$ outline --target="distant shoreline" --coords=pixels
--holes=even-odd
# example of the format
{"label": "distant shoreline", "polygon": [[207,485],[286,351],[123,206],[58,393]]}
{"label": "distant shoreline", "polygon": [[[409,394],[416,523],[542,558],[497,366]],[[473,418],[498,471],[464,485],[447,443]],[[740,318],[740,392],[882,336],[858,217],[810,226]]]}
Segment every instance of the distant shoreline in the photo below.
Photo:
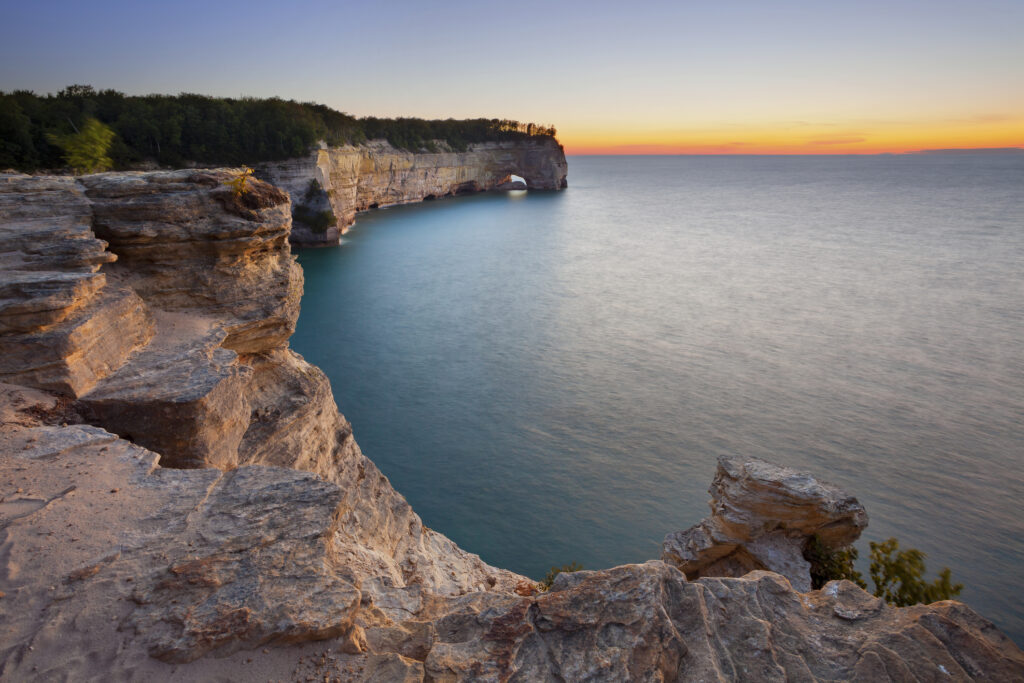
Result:
{"label": "distant shoreline", "polygon": [[994,155],[1015,154],[1024,154],[1024,148],[1018,147],[1000,147],[998,148],[971,148],[929,149],[910,152],[906,152],[906,154],[988,154]]}

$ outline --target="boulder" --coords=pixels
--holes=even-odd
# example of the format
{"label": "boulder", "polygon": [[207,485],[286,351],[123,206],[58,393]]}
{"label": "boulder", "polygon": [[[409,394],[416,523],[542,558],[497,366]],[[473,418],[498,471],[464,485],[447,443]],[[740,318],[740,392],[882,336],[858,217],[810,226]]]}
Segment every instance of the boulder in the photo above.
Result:
{"label": "boulder", "polygon": [[813,475],[752,458],[745,460],[721,457],[710,491],[711,515],[688,529],[668,534],[664,540],[662,559],[680,569],[691,579],[706,576],[742,576],[751,571],[764,569],[774,571],[788,578],[796,590],[806,591],[811,589],[810,566],[802,555],[811,537],[817,536],[824,546],[835,549],[852,544],[868,524],[867,512],[857,500],[836,486],[818,479]]}

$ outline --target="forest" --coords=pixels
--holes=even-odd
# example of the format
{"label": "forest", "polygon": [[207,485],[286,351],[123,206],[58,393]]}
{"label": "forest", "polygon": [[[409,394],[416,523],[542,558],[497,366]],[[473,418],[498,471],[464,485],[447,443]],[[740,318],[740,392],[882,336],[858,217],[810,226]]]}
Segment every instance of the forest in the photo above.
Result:
{"label": "forest", "polygon": [[145,162],[174,167],[194,163],[216,165],[254,164],[306,155],[320,139],[333,146],[384,138],[397,148],[413,151],[438,151],[439,142],[456,151],[464,151],[472,143],[526,139],[535,136],[555,136],[555,127],[504,119],[428,120],[413,118],[357,118],[320,104],[273,98],[223,98],[195,94],[130,96],[114,90],[97,90],[87,85],[70,85],[56,94],[38,95],[30,91],[0,92],[0,169],[11,168],[27,171],[64,169],[68,164],[66,146],[60,142],[97,121],[113,133],[106,155],[112,168],[123,169]]}

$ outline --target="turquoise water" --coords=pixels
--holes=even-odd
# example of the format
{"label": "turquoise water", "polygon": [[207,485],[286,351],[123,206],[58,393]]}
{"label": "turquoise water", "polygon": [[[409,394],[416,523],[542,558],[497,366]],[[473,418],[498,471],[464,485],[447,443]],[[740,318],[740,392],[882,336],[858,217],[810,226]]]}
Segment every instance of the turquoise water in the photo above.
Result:
{"label": "turquoise water", "polygon": [[1020,641],[1024,640],[1024,508],[1024,156],[898,156],[886,157],[571,157],[568,191],[471,196],[361,214],[341,248],[300,251],[307,282],[294,348],[325,371],[360,444],[430,525],[491,563],[539,578],[552,565],[577,561],[592,569],[657,558],[664,533],[690,526],[705,515],[717,455],[757,456],[820,473],[860,497],[872,519],[861,545],[893,535],[927,552],[932,571],[948,564],[967,587],[962,597]]}

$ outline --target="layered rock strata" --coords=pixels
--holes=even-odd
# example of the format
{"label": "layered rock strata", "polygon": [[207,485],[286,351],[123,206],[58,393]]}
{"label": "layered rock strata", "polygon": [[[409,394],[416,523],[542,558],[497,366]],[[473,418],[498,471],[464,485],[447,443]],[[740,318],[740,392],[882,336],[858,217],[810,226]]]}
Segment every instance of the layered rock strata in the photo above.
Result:
{"label": "layered rock strata", "polygon": [[[259,176],[288,191],[295,206],[307,206],[313,211],[331,208],[338,224],[321,232],[315,232],[297,220],[291,238],[294,243],[313,245],[337,244],[340,237],[354,222],[357,211],[472,192],[514,189],[556,190],[566,188],[567,165],[563,150],[554,138],[540,137],[523,141],[474,144],[465,152],[446,151],[415,153],[393,148],[386,141],[372,141],[363,145],[320,149],[305,158],[260,165]],[[325,194],[326,203],[309,190],[313,181]],[[523,182],[512,181],[511,175],[522,177]]]}
{"label": "layered rock strata", "polygon": [[804,551],[814,536],[827,548],[838,549],[853,544],[868,524],[868,516],[859,501],[832,484],[821,481],[813,475],[756,459],[743,460],[724,457],[719,459],[716,475],[709,489],[711,516],[686,530],[668,534],[664,541],[662,559],[680,569],[691,579],[706,576],[742,576],[754,570],[770,570],[786,576],[795,589],[805,592],[811,588],[810,564],[804,559]]}
{"label": "layered rock strata", "polygon": [[[424,525],[356,444],[349,423],[338,413],[325,375],[286,347],[298,277],[287,241],[288,196],[256,183],[248,200],[224,193],[231,171],[98,175],[77,180],[0,176],[8,199],[24,194],[24,206],[0,222],[3,243],[4,323],[0,344],[36,338],[40,355],[67,331],[65,322],[83,314],[108,288],[134,298],[145,334],[129,333],[113,353],[103,345],[111,330],[66,356],[51,374],[10,362],[0,396],[0,676],[12,680],[374,680],[378,681],[787,680],[1011,680],[1024,677],[1024,654],[984,619],[956,601],[896,610],[847,582],[832,582],[820,591],[799,592],[784,575],[757,570],[738,577],[690,579],[665,561],[560,575],[546,594],[524,577],[489,566]],[[708,537],[741,539],[747,551],[755,538],[813,532],[840,544],[866,524],[861,507],[823,483],[759,461],[723,461],[712,492],[718,503],[704,529]],[[68,273],[104,276],[103,281],[61,289]],[[235,271],[252,287],[247,302],[229,283]],[[28,247],[16,239],[19,227],[40,244]],[[49,300],[31,282],[53,283]],[[110,242],[109,252],[94,235],[92,226]]]}
{"label": "layered rock strata", "polygon": [[131,290],[109,282],[107,273],[97,271],[117,258],[93,232],[91,205],[81,184],[72,179],[0,174],[0,319],[0,381],[12,381],[75,395],[92,388],[100,379],[123,365],[129,356],[153,337],[153,322],[142,300]]}

